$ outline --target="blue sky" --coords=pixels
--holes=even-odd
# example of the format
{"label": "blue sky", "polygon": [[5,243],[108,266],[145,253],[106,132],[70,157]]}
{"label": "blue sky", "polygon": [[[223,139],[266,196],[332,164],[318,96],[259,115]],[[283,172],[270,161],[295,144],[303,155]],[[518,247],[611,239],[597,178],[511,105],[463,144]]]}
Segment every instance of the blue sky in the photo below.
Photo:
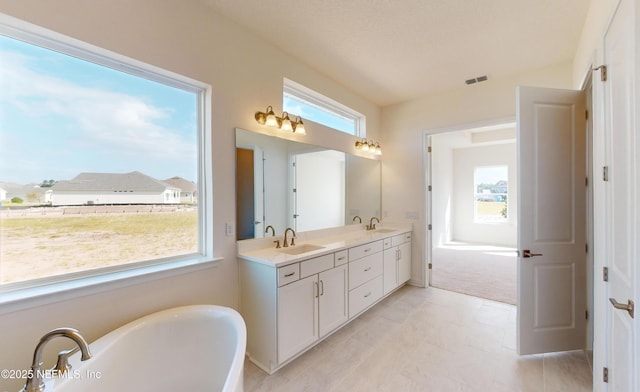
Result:
{"label": "blue sky", "polygon": [[68,180],[83,172],[101,172],[122,173],[137,170],[160,180],[177,176],[193,181],[197,181],[197,95],[28,44],[0,35],[0,182],[39,183],[45,179]]}
{"label": "blue sky", "polygon": [[283,110],[288,112],[289,115],[294,114],[290,118],[291,120],[295,120],[295,116],[299,116],[304,119],[307,119],[350,134],[354,134],[354,125],[353,121],[338,117],[339,116],[330,115],[326,112],[300,101],[295,99],[290,96],[285,95],[283,98]]}
{"label": "blue sky", "polygon": [[487,166],[477,167],[475,173],[475,182],[477,185],[482,184],[494,184],[501,180],[508,181],[508,168],[505,164],[505,166]]}

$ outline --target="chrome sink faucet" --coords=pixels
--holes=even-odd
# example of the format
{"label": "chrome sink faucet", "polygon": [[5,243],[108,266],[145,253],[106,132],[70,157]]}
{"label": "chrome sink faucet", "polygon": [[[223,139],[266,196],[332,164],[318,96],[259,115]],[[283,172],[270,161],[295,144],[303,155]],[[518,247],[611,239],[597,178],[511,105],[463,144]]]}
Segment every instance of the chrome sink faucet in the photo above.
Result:
{"label": "chrome sink faucet", "polygon": [[291,228],[287,228],[284,233],[284,238],[283,243],[284,241],[283,247],[288,247],[289,245],[287,241],[287,235],[290,230],[292,234],[291,242],[290,245],[294,247],[295,243],[294,239],[296,238],[296,234],[294,230]]}
{"label": "chrome sink faucet", "polygon": [[366,230],[374,230],[376,229],[376,225],[373,222],[374,218],[377,222],[378,223],[380,223],[380,220],[376,217],[372,217],[369,224],[366,228]]}
{"label": "chrome sink faucet", "polygon": [[21,392],[43,392],[45,389],[45,385],[43,377],[42,360],[42,355],[45,345],[51,340],[58,337],[67,337],[75,342],[81,352],[81,360],[84,361],[91,358],[89,347],[85,340],[76,329],[70,328],[57,328],[46,333],[40,340],[36,348],[34,353],[30,376]]}

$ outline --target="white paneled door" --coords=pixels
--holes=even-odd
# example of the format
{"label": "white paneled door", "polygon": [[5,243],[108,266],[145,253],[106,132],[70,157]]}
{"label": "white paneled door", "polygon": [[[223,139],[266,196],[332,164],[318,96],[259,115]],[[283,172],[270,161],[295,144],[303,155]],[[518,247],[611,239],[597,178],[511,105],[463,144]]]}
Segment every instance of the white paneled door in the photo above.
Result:
{"label": "white paneled door", "polygon": [[[596,306],[596,311],[601,310],[605,323],[596,324],[596,339],[605,338],[596,343],[595,350],[602,349],[605,353],[601,356],[596,352],[594,356],[596,368],[594,369],[596,390],[619,392],[637,391],[640,386],[635,349],[640,351],[635,330],[638,316],[628,310],[634,302],[634,294],[638,284],[635,279],[639,255],[638,208],[640,201],[638,186],[638,131],[634,125],[634,85],[637,87],[635,62],[634,27],[634,7],[634,0],[621,0],[604,37],[603,50],[603,63],[607,72],[606,80],[602,81],[598,72],[594,80],[603,102],[603,122],[596,132],[599,152],[596,162],[607,175],[595,183],[596,230],[596,262],[599,268],[607,269],[608,280],[596,282],[596,301],[600,301],[600,307]],[[607,373],[605,381],[603,372]]]}
{"label": "white paneled door", "polygon": [[519,87],[517,93],[518,187],[518,313],[517,344],[519,355],[579,349],[585,348],[586,328],[586,246],[585,133],[585,94],[580,91],[525,87]]}

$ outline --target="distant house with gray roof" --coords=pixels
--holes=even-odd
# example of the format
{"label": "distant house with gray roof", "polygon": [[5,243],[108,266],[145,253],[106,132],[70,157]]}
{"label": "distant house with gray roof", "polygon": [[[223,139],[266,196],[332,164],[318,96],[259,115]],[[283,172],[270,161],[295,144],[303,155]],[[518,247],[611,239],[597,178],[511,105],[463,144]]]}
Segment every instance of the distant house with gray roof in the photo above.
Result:
{"label": "distant house with gray roof", "polygon": [[115,204],[171,204],[180,203],[180,195],[181,189],[159,180],[153,178],[137,171],[127,173],[81,173],[73,179],[58,181],[52,188],[51,202],[53,206],[68,205]]}
{"label": "distant house with gray roof", "polygon": [[180,198],[181,203],[197,203],[197,186],[195,182],[189,181],[180,177],[176,176],[162,181],[173,186],[181,189]]}

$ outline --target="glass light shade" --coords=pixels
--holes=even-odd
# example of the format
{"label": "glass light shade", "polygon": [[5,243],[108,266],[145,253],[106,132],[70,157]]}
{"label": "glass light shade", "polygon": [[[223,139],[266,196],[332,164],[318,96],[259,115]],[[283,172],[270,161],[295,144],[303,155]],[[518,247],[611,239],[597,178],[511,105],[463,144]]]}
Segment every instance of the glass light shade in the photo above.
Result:
{"label": "glass light shade", "polygon": [[276,127],[278,126],[278,122],[274,112],[273,111],[270,105],[267,109],[266,118],[265,124],[268,126],[272,126]]}
{"label": "glass light shade", "polygon": [[297,117],[296,120],[294,130],[295,133],[300,133],[298,134],[306,135],[306,130],[304,126],[304,124],[300,117]]}
{"label": "glass light shade", "polygon": [[293,130],[292,124],[287,113],[285,112],[284,111],[281,123],[281,129],[284,131],[288,132],[292,132]]}

